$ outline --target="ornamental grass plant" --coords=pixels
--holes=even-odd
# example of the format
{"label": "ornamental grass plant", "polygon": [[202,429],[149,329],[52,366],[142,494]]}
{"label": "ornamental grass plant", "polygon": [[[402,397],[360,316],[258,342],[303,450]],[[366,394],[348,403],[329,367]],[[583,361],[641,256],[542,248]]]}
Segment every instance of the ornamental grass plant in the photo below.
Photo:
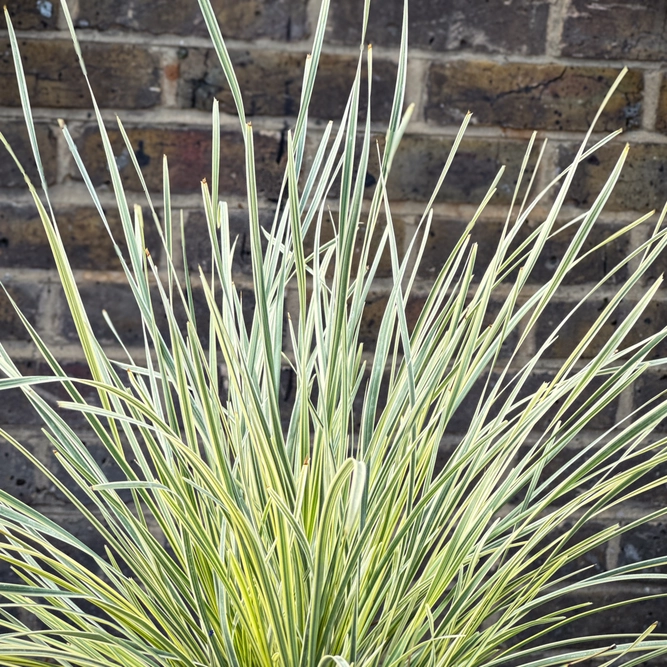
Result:
{"label": "ornamental grass plant", "polygon": [[[219,196],[221,156],[219,105],[213,103],[211,177],[201,185],[210,245],[210,268],[190,276],[180,213],[172,209],[166,157],[162,193],[149,193],[120,119],[117,123],[144,189],[149,215],[127,198],[100,110],[92,97],[122,227],[122,238],[114,238],[95,189],[64,122],[60,128],[112,242],[141,315],[144,353],[112,359],[92,331],[50,202],[16,36],[7,17],[22,104],[40,182],[26,181],[47,235],[89,372],[89,379],[68,377],[33,325],[17,311],[52,374],[26,377],[0,346],[1,390],[20,389],[42,419],[44,432],[71,481],[58,477],[8,432],[1,433],[68,498],[103,539],[106,552],[98,554],[60,526],[5,491],[0,491],[0,559],[10,564],[22,583],[0,583],[0,662],[3,666],[130,667],[341,667],[565,665],[591,658],[606,666],[621,658],[628,667],[667,653],[667,636],[648,626],[642,635],[604,635],[557,641],[549,632],[606,609],[564,600],[608,584],[664,584],[667,555],[593,574],[574,565],[585,553],[663,514],[666,509],[580,536],[597,516],[667,481],[648,474],[667,460],[667,439],[652,433],[667,413],[664,395],[563,458],[590,422],[648,369],[665,362],[653,354],[667,330],[628,345],[628,335],[660,287],[661,278],[643,288],[642,277],[667,244],[667,233],[649,212],[590,250],[584,245],[620,175],[628,148],[623,151],[590,209],[561,227],[563,205],[580,163],[618,134],[591,143],[592,127],[570,166],[540,192],[529,175],[528,161],[545,149],[531,138],[498,246],[487,266],[478,262],[470,234],[501,180],[500,172],[436,277],[414,324],[405,312],[432,219],[432,208],[471,117],[466,115],[408,252],[399,255],[386,183],[413,109],[405,104],[408,8],[406,3],[391,120],[380,143],[375,141],[371,123],[372,50],[362,42],[356,76],[343,117],[319,132],[315,154],[307,156],[308,108],[322,50],[329,2],[323,0],[312,49],[305,63],[300,111],[287,137],[285,174],[270,229],[260,225],[251,127],[219,26],[208,0],[198,0],[235,103],[245,146],[247,201],[255,308],[248,320],[234,276],[228,205]],[[652,232],[598,283],[527,358],[517,353],[567,276],[594,252],[640,225],[651,225]],[[535,388],[531,374],[565,325],[599,290],[613,285],[614,295],[550,381]],[[394,284],[380,319],[373,355],[360,345],[360,325],[381,259],[390,261]],[[546,243],[564,228],[573,234],[552,278],[531,291],[525,288]],[[121,480],[110,481],[65,413],[77,412],[121,471]],[[465,402],[474,407],[468,429],[441,465],[437,456],[449,422]],[[592,357],[584,354],[619,304],[632,294],[637,302]],[[296,377],[296,397],[286,421],[278,387],[285,366]],[[147,226],[156,228],[165,259],[158,269],[143,238]],[[69,396],[57,409],[41,396],[40,387],[56,384]],[[68,8],[61,4],[85,78],[92,92]],[[380,174],[367,200],[367,165],[374,161]],[[194,307],[193,285],[205,292],[205,311]],[[299,306],[287,314],[286,292],[296,293]],[[491,298],[501,294],[503,306],[491,315]],[[359,107],[365,97],[368,111],[360,121]]]}

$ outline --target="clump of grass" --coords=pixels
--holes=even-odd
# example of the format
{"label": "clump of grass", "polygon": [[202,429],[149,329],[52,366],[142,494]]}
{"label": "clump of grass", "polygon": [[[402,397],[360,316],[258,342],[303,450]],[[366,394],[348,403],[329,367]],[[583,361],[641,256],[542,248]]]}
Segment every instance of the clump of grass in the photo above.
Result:
{"label": "clump of grass", "polygon": [[[36,329],[17,311],[52,374],[25,377],[0,346],[1,389],[21,389],[39,415],[58,461],[87,498],[85,502],[9,433],[2,432],[82,514],[105,541],[105,554],[96,553],[63,528],[4,491],[0,491],[0,556],[23,582],[0,584],[1,663],[31,667],[52,662],[70,667],[246,666],[403,665],[563,665],[593,657],[632,665],[667,652],[667,641],[650,627],[640,636],[604,636],[551,642],[547,632],[604,610],[580,604],[559,609],[559,600],[607,584],[662,581],[666,556],[594,574],[562,571],[593,548],[662,514],[664,509],[577,540],[582,528],[615,505],[666,482],[646,475],[667,460],[666,439],[651,434],[667,413],[667,403],[661,395],[643,413],[616,425],[549,473],[545,471],[591,421],[650,367],[664,362],[652,356],[666,330],[630,346],[623,342],[662,283],[655,280],[592,358],[582,355],[621,301],[641,288],[641,279],[667,243],[661,216],[651,235],[589,292],[588,299],[625,269],[629,275],[550,381],[531,391],[528,380],[564,323],[522,364],[516,353],[559,288],[589,253],[583,246],[617,181],[628,150],[623,151],[589,211],[570,222],[574,235],[552,278],[533,291],[524,288],[550,237],[579,164],[617,134],[588,147],[589,131],[572,164],[541,193],[525,177],[536,137],[532,137],[497,249],[488,266],[479,265],[470,233],[502,178],[500,173],[436,277],[415,325],[410,328],[405,310],[431,223],[432,208],[470,118],[466,116],[407,254],[398,252],[386,182],[413,108],[404,109],[408,30],[404,21],[393,109],[381,150],[371,141],[372,50],[361,48],[356,76],[342,120],[326,126],[309,168],[305,167],[308,107],[319,62],[329,2],[324,0],[304,74],[300,112],[286,142],[288,159],[271,229],[260,227],[251,127],[221,33],[208,0],[199,1],[236,105],[246,150],[246,178],[255,311],[247,324],[233,274],[234,239],[230,236],[227,204],[219,198],[220,124],[217,102],[213,107],[212,178],[201,186],[211,251],[211,270],[194,276],[182,271],[173,236],[184,228],[172,209],[166,158],[161,199],[152,200],[121,122],[119,127],[145,191],[150,221],[127,198],[100,111],[92,97],[124,233],[116,240],[66,125],[62,131],[116,250],[142,318],[143,354],[112,360],[93,332],[50,204],[15,33],[8,24],[23,106],[41,189],[25,177],[49,240],[91,379],[69,378]],[[109,481],[78,433],[37,390],[48,383],[57,383],[70,397],[59,407],[81,414],[121,472],[121,481]],[[389,256],[394,282],[380,321],[374,355],[367,355],[358,339],[365,303],[383,255]],[[479,382],[484,387],[467,430],[440,470],[435,461],[450,420]],[[281,417],[280,376],[287,365],[296,377],[296,397],[285,427]],[[156,225],[165,260],[161,271],[145,248],[144,225]],[[364,201],[367,164],[378,159],[379,178],[369,201]],[[548,211],[539,225],[518,242],[538,204]],[[297,293],[299,311],[284,319],[286,290]],[[205,292],[206,318],[195,315],[193,287]],[[62,6],[82,68],[86,72],[65,0]],[[647,214],[604,241],[602,246],[652,218]],[[503,293],[502,307],[487,325],[491,300]],[[17,607],[35,616],[37,627],[18,620]],[[324,243],[322,227],[330,221],[336,234]],[[357,111],[365,95],[369,110],[362,124]],[[93,564],[86,568],[68,554],[73,551]],[[368,90],[362,90],[362,69],[368,68]]]}

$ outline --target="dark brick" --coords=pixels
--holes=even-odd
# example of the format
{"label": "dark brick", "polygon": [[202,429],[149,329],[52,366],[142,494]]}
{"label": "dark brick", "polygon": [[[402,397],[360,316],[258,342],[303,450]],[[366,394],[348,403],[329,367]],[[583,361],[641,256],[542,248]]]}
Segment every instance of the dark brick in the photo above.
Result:
{"label": "dark brick", "polygon": [[[485,0],[416,0],[410,3],[409,22],[409,42],[413,47],[437,51],[473,51],[487,53],[505,53],[538,54],[544,53],[549,3],[544,0],[508,0],[500,11],[492,11]],[[382,46],[397,45],[400,41],[403,6],[402,2],[377,2],[371,4],[371,9],[367,39]],[[330,37],[331,42],[357,44],[360,38],[363,4],[352,0],[343,0],[332,5]]]}
{"label": "dark brick", "polygon": [[[134,345],[143,344],[143,338],[140,313],[139,309],[128,285],[99,281],[81,285],[79,289],[94,333],[98,339],[107,342],[115,342],[116,339],[104,319],[102,311],[106,310],[110,319],[119,335],[126,345]],[[64,335],[71,340],[77,340],[77,335],[73,320],[68,313],[64,326]],[[166,325],[165,318],[159,317],[160,327],[164,332]]]}
{"label": "dark brick", "polygon": [[[127,0],[110,3],[93,0],[80,0],[74,22],[79,27],[102,29],[128,29],[155,33],[173,33],[187,36],[208,34],[198,5],[197,0],[183,0],[177,4],[163,0],[158,0],[148,5]],[[225,2],[221,0],[213,0],[212,4],[225,37],[249,40],[261,37],[287,41],[301,39],[307,35],[307,13],[305,0],[250,0],[246,2]]]}
{"label": "dark brick", "polygon": [[[549,358],[567,358],[587,333],[607,304],[608,299],[589,299],[589,300],[570,317],[558,333],[558,338],[546,349],[544,357]],[[567,302],[552,301],[547,307],[538,320],[536,328],[537,345],[541,345],[557,326],[564,322],[576,304]],[[622,319],[623,314],[618,308],[602,327],[600,331],[589,344],[582,354],[582,358],[591,358],[595,356],[613,333]]]}
{"label": "dark brick", "polygon": [[[9,294],[30,322],[34,324],[35,316],[37,312],[41,286],[35,283],[22,283],[5,280],[4,285]],[[0,339],[9,340],[29,340],[29,336],[10,302],[3,291],[0,291]]]}
{"label": "dark brick", "polygon": [[657,116],[656,118],[655,129],[663,133],[667,133],[667,77],[663,76],[659,94]]}
{"label": "dark brick", "polygon": [[[127,345],[143,345],[143,336],[140,312],[129,286],[124,284],[106,282],[101,280],[80,285],[80,292],[94,333],[99,340],[111,343],[117,341],[105,320],[102,311],[106,310],[110,319],[122,341]],[[209,331],[208,308],[203,289],[195,287],[193,291],[194,308],[198,331],[202,341],[207,340]],[[169,324],[158,292],[155,288],[152,293],[153,308],[158,329],[169,343]],[[244,316],[247,325],[250,324],[255,303],[253,290],[240,289]],[[177,300],[173,306],[179,330],[184,334],[187,318],[182,304]],[[68,314],[63,325],[63,333],[69,340],[77,340],[77,335],[73,320]]]}
{"label": "dark brick", "polygon": [[[654,408],[660,402],[655,400],[667,389],[667,372],[663,369],[656,369],[652,371],[646,372],[633,384],[634,407],[639,410],[639,414],[643,414],[646,410]],[[667,431],[667,417],[657,425],[656,430],[664,432]]]}
{"label": "dark brick", "polygon": [[[463,221],[436,219],[431,226],[420,271],[423,278],[432,279],[437,275],[448,258],[466,227]],[[564,284],[581,284],[600,280],[617,264],[625,258],[630,248],[629,235],[624,235],[591,254],[565,276]],[[552,278],[575,233],[575,227],[569,227],[558,233],[546,243],[545,247],[529,277],[529,282],[541,284]],[[483,220],[478,222],[471,232],[471,243],[477,243],[475,279],[479,280],[495,255],[505,222]],[[619,229],[621,225],[611,224],[599,224],[592,229],[583,245],[580,255],[592,249]],[[536,226],[529,220],[519,232],[506,258],[529,236]],[[625,268],[616,273],[608,283],[614,284],[627,278],[628,272]],[[506,280],[514,281],[517,275],[514,270]]]}
{"label": "dark brick", "polygon": [[[386,227],[386,219],[384,215],[379,215],[370,244],[370,251],[367,266],[371,265],[379,248],[382,235]],[[398,258],[400,263],[404,255],[403,251],[406,235],[405,220],[397,216],[392,218],[393,227],[396,240]],[[393,276],[393,272],[388,239],[376,270],[376,278],[388,278]],[[356,241],[352,258],[351,268],[354,274],[358,271],[362,248],[366,222],[362,221]],[[330,219],[324,218],[320,235],[320,245],[323,245],[334,238],[334,230]],[[304,250],[307,255],[314,251],[316,221],[314,220],[304,239]],[[329,274],[333,275],[333,264],[331,264]]]}
{"label": "dark brick", "polygon": [[[635,344],[660,331],[667,326],[667,301],[654,299],[647,306],[624,341],[624,346]],[[651,354],[651,358],[664,357],[667,353],[667,341],[663,340],[654,348]],[[628,310],[630,306],[625,306]]]}
{"label": "dark brick", "polygon": [[[3,120],[0,126],[2,132],[34,184],[39,190],[39,180],[24,121],[12,120]],[[56,177],[56,141],[53,124],[37,123],[35,129],[46,179],[48,184],[54,184]],[[0,182],[3,187],[14,187],[27,188],[24,179],[11,157],[3,147],[0,151]]]}
{"label": "dark brick", "polygon": [[[640,561],[663,557],[667,552],[667,526],[661,522],[644,525],[622,535],[620,543],[619,565],[636,563]],[[650,568],[649,572],[665,572],[666,567]]]}
{"label": "dark brick", "polygon": [[[207,276],[211,270],[211,247],[209,238],[208,225],[203,211],[194,211],[188,216],[185,228],[185,243],[190,271],[198,275],[200,266]],[[237,210],[231,209],[229,213],[229,236],[232,243],[236,242],[233,263],[234,268],[249,275],[252,271],[250,241],[247,210]],[[260,223],[265,230],[270,229],[274,215],[272,211],[260,211]],[[267,247],[264,237],[262,237],[263,248]]]}
{"label": "dark brick", "polygon": [[[619,179],[605,206],[610,210],[629,210],[645,212],[651,209],[661,209],[667,197],[667,187],[664,174],[667,169],[667,145],[659,144],[632,144]],[[616,142],[600,149],[579,166],[568,194],[570,201],[578,206],[586,207],[591,205],[602,189],[621,152],[621,146]],[[562,170],[571,163],[576,153],[577,147],[573,145],[564,145],[559,148],[559,165]]]}
{"label": "dark brick", "polygon": [[[428,100],[425,109],[426,118],[441,124],[459,124],[468,110],[473,112],[472,123],[522,129],[575,130],[587,130],[598,108],[618,74],[619,69],[507,63],[454,61],[449,63],[431,65],[427,84]],[[631,71],[625,77],[618,91],[606,107],[597,129],[614,130],[619,127],[632,128],[639,126],[641,119],[643,77],[640,71]]]}
{"label": "dark brick", "polygon": [[642,60],[663,60],[667,54],[667,43],[664,38],[664,25],[667,20],[667,2],[660,0],[649,3],[639,3],[634,0],[621,0],[612,4],[587,0],[573,0],[568,9],[564,25],[562,39],[562,54],[567,56],[597,58],[608,58]]}
{"label": "dark brick", "polygon": [[[592,396],[601,386],[606,378],[596,377],[589,381],[585,388],[578,394],[572,403],[558,418],[563,425],[573,417],[580,419],[583,415],[578,413]],[[589,417],[584,426],[587,429],[606,430],[611,428],[617,423],[616,416],[618,405],[618,397],[594,415]],[[533,372],[524,385],[517,400],[534,395],[542,384],[553,382],[555,372],[551,370],[539,370]],[[567,395],[556,400],[536,424],[536,429],[540,432],[545,430],[570,396]],[[571,457],[572,453],[567,453],[565,457]],[[587,411],[592,406],[586,406]]]}
{"label": "dark brick", "polygon": [[[129,128],[127,132],[149,188],[156,194],[162,190],[162,157],[165,153],[169,161],[169,169],[172,193],[201,192],[201,180],[206,177],[210,182],[211,142],[210,129],[149,128]],[[283,172],[281,144],[278,136],[254,131],[254,142],[257,185],[260,195],[277,197]],[[245,163],[243,139],[239,131],[224,131],[221,138],[220,194],[245,194]],[[111,183],[100,138],[97,129],[92,127],[85,130],[79,142],[83,160],[95,185]],[[129,189],[138,191],[141,187],[122,138],[118,132],[112,131],[110,135],[124,184]]]}
{"label": "dark brick", "polygon": [[39,476],[33,466],[6,440],[0,438],[0,460],[2,464],[0,468],[0,488],[20,500],[29,504],[33,503],[38,492],[37,485]]}
{"label": "dark brick", "polygon": [[[658,621],[661,625],[667,611],[667,603],[664,597],[644,600],[631,604],[618,604],[623,601],[664,593],[662,588],[651,586],[653,582],[647,581],[645,587],[638,584],[632,587],[618,588],[610,586],[588,588],[576,593],[565,594],[542,605],[529,615],[529,619],[550,615],[562,616],[558,612],[578,604],[590,603],[576,611],[571,611],[564,615],[570,619],[580,613],[589,614],[583,618],[562,625],[541,637],[536,642],[537,647],[552,642],[570,640],[576,638],[602,636],[606,638],[577,644],[578,649],[594,648],[601,649],[613,643],[632,641],[627,635],[638,635],[647,629],[653,622]],[[544,625],[539,625],[518,636],[523,639],[527,639],[544,629]],[[620,605],[609,609],[600,610],[605,605]]]}
{"label": "dark brick", "polygon": [[[160,101],[160,65],[158,55],[137,45],[82,43],[82,52],[98,103],[103,107],[130,108],[147,108],[155,106]],[[35,107],[66,108],[92,108],[92,103],[73,47],[70,41],[21,40],[19,44],[31,103]],[[21,106],[9,41],[3,43],[3,54],[0,60],[0,84],[3,90],[3,106]]]}
{"label": "dark brick", "polygon": [[[11,0],[6,4],[15,30],[34,30],[55,29],[57,26],[57,21],[59,10],[59,4],[58,0],[39,0],[35,1],[27,0]],[[4,29],[4,20],[1,25]]]}
{"label": "dark brick", "polygon": [[[246,115],[296,116],[299,108],[305,58],[302,54],[261,51],[231,51],[231,56],[243,95]],[[220,101],[221,110],[234,115],[235,107],[231,93],[214,51],[189,49],[179,67],[178,93],[180,106],[210,110],[214,96]],[[342,117],[357,67],[357,58],[336,55],[322,54],[317,80],[309,109],[309,117],[328,120]],[[387,121],[390,116],[395,83],[396,65],[388,61],[373,59],[373,84],[372,115],[375,120]],[[365,113],[367,82],[365,66],[360,109]]]}
{"label": "dark brick", "polygon": [[[97,270],[121,270],[121,265],[96,209],[90,208],[71,208],[56,212],[56,217],[64,244],[73,268]],[[33,207],[6,205],[0,209],[0,263],[5,267],[54,268],[55,264],[41,220]],[[159,261],[161,246],[157,232],[148,211],[145,211],[146,221],[145,230],[146,242],[155,261]],[[124,251],[126,246],[122,238],[122,227],[117,210],[108,210],[105,215],[120,246]]]}
{"label": "dark brick", "polygon": [[[480,203],[501,167],[507,165],[505,173],[491,202],[495,204],[508,204],[511,200],[527,145],[518,141],[469,139],[462,142],[436,201],[441,202]],[[428,200],[444,166],[453,142],[446,138],[432,136],[408,135],[404,139],[395,159],[388,183],[389,199],[423,201]],[[524,178],[524,184],[530,178],[528,173]]]}

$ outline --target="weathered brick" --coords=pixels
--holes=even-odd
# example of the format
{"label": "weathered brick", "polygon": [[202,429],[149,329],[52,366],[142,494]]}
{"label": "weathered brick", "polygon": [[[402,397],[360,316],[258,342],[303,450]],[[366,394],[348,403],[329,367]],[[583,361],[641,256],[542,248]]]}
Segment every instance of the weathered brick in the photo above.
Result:
{"label": "weathered brick", "polygon": [[[303,54],[262,51],[231,51],[230,54],[243,95],[246,115],[296,116],[299,108],[305,58]],[[178,94],[180,106],[210,110],[214,96],[220,101],[221,110],[235,114],[235,105],[224,75],[213,50],[188,49],[182,51],[184,56],[179,65]],[[323,53],[309,110],[309,117],[328,120],[342,117],[357,66],[357,58]],[[373,59],[373,84],[372,115],[374,119],[385,121],[390,117],[396,74],[396,65],[388,61]],[[367,80],[365,66],[360,107],[365,113]]]}
{"label": "weathered brick", "polygon": [[[125,344],[130,345],[143,344],[143,339],[140,312],[128,285],[112,283],[101,281],[83,284],[79,288],[94,334],[101,340],[107,342],[115,342],[115,337],[105,321],[102,311],[105,310],[119,335]],[[63,332],[67,339],[77,340],[76,328],[68,312],[63,327]],[[161,329],[165,330],[165,321],[163,317],[158,317]]]}
{"label": "weathered brick", "polygon": [[[545,350],[545,358],[565,358],[569,356],[586,334],[607,305],[608,300],[591,298],[570,317],[570,313],[576,304],[567,302],[552,301],[546,308],[536,325],[537,345],[541,345],[554,330],[569,317],[557,334],[558,338]],[[582,359],[591,358],[597,354],[622,320],[623,314],[618,307],[582,353]]]}
{"label": "weathered brick", "polygon": [[[73,268],[96,270],[120,270],[121,266],[111,242],[96,209],[87,207],[56,210],[56,217],[63,242]],[[0,208],[0,264],[4,267],[54,268],[55,264],[41,220],[34,207],[16,206],[9,204]],[[159,261],[161,246],[157,232],[148,211],[145,211],[145,235],[147,244],[155,261]],[[125,255],[126,244],[122,238],[122,227],[119,214],[114,208],[106,211],[107,219],[118,243]]]}
{"label": "weathered brick", "polygon": [[[162,157],[167,154],[172,192],[177,193],[201,192],[201,180],[206,177],[210,183],[211,130],[149,127],[145,128],[128,128],[127,132],[136,156],[149,188],[155,193],[162,192]],[[260,195],[277,198],[283,171],[281,143],[277,134],[254,131],[254,143],[257,185]],[[244,144],[240,131],[223,131],[221,139],[220,194],[245,194],[245,167]],[[96,128],[89,127],[78,141],[83,160],[95,185],[108,184],[110,179],[100,137]],[[124,185],[131,190],[139,191],[141,187],[125,145],[119,132],[111,131],[110,136]]]}
{"label": "weathered brick", "polygon": [[[59,8],[57,0],[38,0],[34,2],[23,0],[10,0],[7,4],[7,8],[9,12],[13,26],[15,30],[32,30],[55,29],[57,26],[57,21]],[[4,21],[2,25],[4,29]]]}
{"label": "weathered brick", "polygon": [[[461,221],[435,218],[430,228],[420,272],[422,278],[431,279],[437,275],[453,250],[467,223]],[[625,258],[630,248],[630,240],[627,234],[603,246],[587,257],[565,276],[564,284],[578,284],[600,281],[609,270]],[[575,233],[575,227],[568,227],[548,240],[529,277],[529,282],[541,284],[552,278]],[[475,276],[478,281],[496,253],[505,222],[482,220],[472,230],[470,243],[477,243]],[[583,245],[580,255],[592,249],[618,230],[622,226],[615,224],[600,224],[594,226]],[[521,244],[536,227],[529,220],[519,232],[515,241],[510,248],[508,256]],[[609,280],[609,284],[615,284],[627,278],[628,272],[626,268],[620,270]],[[513,271],[506,280],[514,281],[517,273]]]}
{"label": "weathered brick", "polygon": [[[127,29],[155,33],[173,33],[183,35],[208,35],[197,0],[182,0],[177,3],[161,0],[147,4],[126,0],[110,3],[93,0],[80,0],[74,21],[78,27],[92,28],[100,30],[113,29]],[[287,41],[301,39],[307,35],[307,13],[305,0],[250,0],[246,2],[225,2],[221,0],[213,0],[212,5],[224,35],[236,39],[268,38]]]}
{"label": "weathered brick", "polygon": [[[638,414],[642,414],[660,404],[654,399],[667,389],[667,372],[663,369],[657,369],[645,373],[633,384],[634,407],[639,411]],[[656,430],[663,432],[667,430],[667,417],[657,425]]]}
{"label": "weathered brick", "polygon": [[[503,140],[467,139],[462,142],[436,201],[441,202],[480,203],[501,167],[506,164],[506,170],[491,201],[495,204],[509,204],[511,200],[527,146],[526,142]],[[451,139],[436,136],[408,135],[404,139],[397,153],[387,187],[390,199],[428,201],[446,161],[453,143]],[[529,178],[529,172],[524,178],[524,184]]]}
{"label": "weathered brick", "polygon": [[[16,120],[3,120],[0,124],[0,129],[10,145],[34,184],[39,188],[39,178],[24,122]],[[44,123],[37,123],[35,129],[45,175],[48,184],[54,184],[56,177],[56,142],[53,125]],[[26,186],[23,176],[11,157],[3,147],[0,151],[0,183],[2,187],[9,188],[14,187],[25,188]]]}
{"label": "weathered brick", "polygon": [[[122,108],[147,108],[155,106],[160,101],[160,65],[158,55],[138,45],[82,43],[82,52],[98,103],[103,107]],[[21,40],[20,47],[29,96],[33,107],[68,108],[92,108],[92,103],[73,47],[70,41]],[[2,43],[2,56],[0,60],[0,84],[3,90],[2,106],[20,106],[20,99],[9,41]]]}
{"label": "weathered brick", "polygon": [[667,76],[663,75],[659,93],[657,114],[656,118],[655,127],[656,130],[663,133],[667,133]]}
{"label": "weathered brick", "polygon": [[656,0],[650,3],[639,3],[634,0],[620,0],[612,5],[591,0],[573,0],[567,10],[561,41],[561,53],[567,56],[597,58],[609,58],[641,60],[663,60],[667,54],[667,43],[664,38],[664,25],[667,18],[667,2],[663,0]]}
{"label": "weathered brick", "polygon": [[[530,617],[557,614],[558,610],[565,609],[578,604],[589,603],[589,605],[577,611],[571,611],[565,615],[570,618],[581,612],[589,612],[589,616],[563,625],[539,638],[539,645],[584,636],[606,636],[606,640],[592,642],[592,646],[599,648],[609,645],[616,636],[620,642],[630,634],[641,634],[655,621],[662,621],[667,611],[667,604],[664,597],[645,600],[629,605],[615,606],[610,609],[599,611],[603,606],[617,604],[623,600],[641,598],[648,595],[661,593],[663,589],[650,587],[651,582],[647,581],[645,586],[638,584],[633,588],[618,589],[610,586],[589,588],[575,594],[566,594],[539,607]],[[520,636],[525,638],[543,629],[542,625]]]}
{"label": "weathered brick", "polygon": [[[595,575],[607,570],[606,559],[607,543],[604,543],[564,565],[555,573],[554,578],[569,576],[571,581],[577,581],[589,576]],[[600,522],[589,522],[581,526],[577,532],[569,538],[567,542],[561,544],[559,555],[564,551],[596,535],[608,527]],[[572,528],[572,523],[566,522],[550,533],[535,549],[536,553],[546,548]],[[533,566],[541,566],[546,560],[547,556],[544,554],[537,557]],[[519,458],[529,453],[529,448],[520,450]]]}
{"label": "weathered brick", "polygon": [[[662,557],[667,553],[667,526],[661,522],[644,525],[622,535],[620,543],[619,565],[633,564],[643,560],[647,560]],[[648,572],[665,572],[665,566],[650,568]]]}
{"label": "weathered brick", "polygon": [[[667,326],[667,301],[660,299],[654,299],[646,307],[624,341],[625,346],[637,343],[659,332]],[[651,354],[651,358],[660,357],[664,357],[667,353],[667,341],[663,340],[654,348]],[[629,310],[630,303],[625,308]]]}
{"label": "weathered brick", "polygon": [[[79,289],[95,336],[102,342],[115,343],[116,339],[105,320],[102,311],[106,311],[113,325],[124,344],[132,346],[143,345],[143,335],[140,310],[128,285],[121,283],[109,283],[102,280],[82,284]],[[209,331],[208,307],[203,289],[196,286],[193,290],[194,308],[198,331],[201,341],[207,340]],[[151,294],[157,327],[168,342],[169,339],[169,324],[157,289],[153,289]],[[244,317],[246,324],[250,324],[255,304],[254,295],[250,289],[240,289]],[[174,308],[175,317],[181,333],[185,334],[185,325],[187,320],[184,309],[180,301],[176,301]],[[73,320],[68,313],[63,324],[63,335],[70,340],[77,340],[77,335]]]}
{"label": "weathered brick", "polygon": [[[211,256],[211,248],[206,217],[204,211],[194,211],[188,216],[185,228],[185,244],[190,272],[199,274],[199,266],[207,275],[212,270]],[[231,209],[229,213],[229,234],[231,243],[235,243],[235,250],[233,258],[233,268],[245,273],[251,273],[252,269],[248,218],[248,210],[237,210]],[[260,223],[263,228],[268,230],[272,224],[273,218],[273,212],[262,210],[260,214]],[[262,242],[263,248],[267,247],[264,236]]]}
{"label": "weathered brick", "polygon": [[[630,210],[644,212],[651,209],[661,209],[667,197],[667,187],[664,175],[667,169],[667,144],[632,144],[621,174],[606,204],[607,210]],[[576,205],[584,207],[590,206],[601,191],[621,152],[621,146],[616,141],[602,148],[580,164],[568,194],[570,201]],[[570,144],[559,147],[559,167],[562,169],[570,165],[576,154],[577,146]]]}
{"label": "weathered brick", "polygon": [[[487,53],[506,53],[537,54],[544,53],[549,4],[546,0],[508,0],[500,11],[492,11],[485,0],[416,0],[410,3],[409,22],[409,43],[414,47],[438,51],[456,51],[469,50]],[[400,41],[403,7],[402,2],[377,2],[371,4],[371,9],[367,39],[382,46],[396,45]],[[363,4],[353,0],[343,0],[332,5],[330,37],[331,42],[357,44],[360,38]]]}
{"label": "weathered brick", "polygon": [[[618,74],[619,69],[600,67],[575,67],[552,64],[541,65],[471,61],[455,61],[448,63],[431,65],[427,82],[428,100],[425,109],[426,119],[442,124],[459,124],[468,110],[473,112],[472,123],[522,129],[572,130],[587,130],[598,108]],[[619,127],[632,128],[639,126],[641,120],[643,81],[642,72],[632,70],[625,77],[617,93],[609,102],[597,126],[598,129],[614,130]]]}
{"label": "weathered brick", "polygon": [[[30,322],[34,324],[35,316],[37,312],[41,287],[38,283],[19,282],[3,279],[4,286],[9,294]],[[24,326],[4,292],[0,291],[0,339],[9,340],[29,340],[29,335],[25,330]]]}
{"label": "weathered brick", "polygon": [[36,471],[35,467],[31,464],[16,450],[14,446],[4,439],[0,439],[0,474],[0,488],[20,500],[29,504],[33,503],[38,493],[38,481],[39,475]]}

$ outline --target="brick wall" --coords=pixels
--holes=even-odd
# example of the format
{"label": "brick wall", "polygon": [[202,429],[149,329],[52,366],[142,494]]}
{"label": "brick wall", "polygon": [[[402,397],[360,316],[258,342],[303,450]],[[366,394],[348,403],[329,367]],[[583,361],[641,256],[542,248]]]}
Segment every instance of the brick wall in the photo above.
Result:
{"label": "brick wall", "polygon": [[[411,312],[416,313],[423,293],[502,163],[508,165],[507,173],[476,234],[481,261],[492,253],[531,129],[551,139],[536,179],[544,185],[568,162],[615,76],[624,64],[630,71],[599,122],[599,131],[625,128],[626,134],[584,164],[569,197],[567,213],[574,214],[593,200],[626,140],[633,144],[626,169],[591,241],[591,247],[642,211],[662,205],[667,196],[667,81],[665,77],[667,0],[490,0],[411,0],[411,53],[407,98],[417,106],[390,184],[399,242],[407,244],[466,110],[476,115],[435,208],[435,218]],[[111,125],[116,113],[122,117],[150,188],[160,189],[162,153],[170,158],[175,205],[184,209],[192,266],[208,260],[199,243],[204,226],[199,207],[199,180],[206,175],[210,148],[209,109],[216,96],[223,112],[223,167],[221,189],[233,209],[232,224],[240,236],[237,263],[242,282],[249,269],[244,210],[243,151],[230,95],[209,45],[195,0],[80,0],[72,2],[83,50],[100,104]],[[14,0],[8,3],[19,37],[49,184],[93,324],[103,338],[111,340],[99,311],[106,308],[129,346],[139,343],[139,323],[115,259],[55,122],[64,117],[116,226],[104,163],[88,100],[57,0]],[[319,0],[221,0],[215,2],[255,128],[259,186],[265,210],[270,209],[284,164],[283,138],[297,111],[302,69]],[[0,277],[73,373],[85,372],[40,224],[19,174],[4,154],[0,159]],[[356,62],[361,0],[334,0],[326,50],[311,112],[314,135],[323,121],[341,114]],[[401,0],[375,0],[369,37],[374,44],[374,117],[380,128],[389,115],[401,18]],[[91,539],[38,472],[26,467],[8,446],[0,442],[0,485]],[[641,227],[584,263],[538,327],[527,351],[618,259],[646,237]],[[598,570],[666,552],[667,527],[657,522],[592,553],[586,562]],[[0,127],[27,163],[28,150],[6,32],[1,32]],[[18,395],[6,394],[0,407],[0,425],[12,428],[48,460],[51,455],[32,414]],[[665,373],[651,372],[591,425],[596,429],[606,429],[665,386]],[[0,339],[29,373],[41,369],[10,306],[0,301]],[[582,312],[547,355],[534,380],[546,379],[605,302],[605,291]],[[654,601],[608,618],[605,631],[639,631],[655,620],[667,620],[667,604]],[[661,486],[647,499],[599,522],[629,521],[650,507],[667,505],[667,488]],[[650,306],[637,332],[646,335],[667,323],[667,289]],[[372,350],[376,321],[373,304],[381,309],[387,285],[386,271],[370,301],[362,337]],[[536,281],[550,278],[566,241],[554,239],[533,275]],[[117,132],[112,134],[128,189],[139,190]],[[466,425],[465,411],[455,418],[445,449]],[[287,405],[293,385],[286,373],[284,388]],[[617,321],[632,306],[624,303]],[[657,265],[648,280],[664,270]]]}

